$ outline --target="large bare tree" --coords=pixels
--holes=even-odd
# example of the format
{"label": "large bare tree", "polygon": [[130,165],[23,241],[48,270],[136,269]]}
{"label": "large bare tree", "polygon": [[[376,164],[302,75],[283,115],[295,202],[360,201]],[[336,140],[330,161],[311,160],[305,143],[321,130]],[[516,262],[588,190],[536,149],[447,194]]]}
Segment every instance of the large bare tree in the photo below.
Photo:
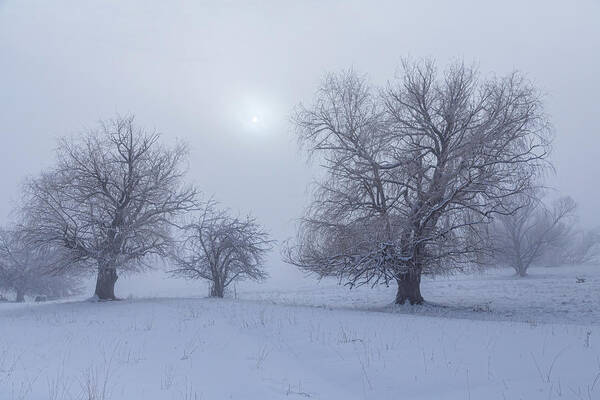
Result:
{"label": "large bare tree", "polygon": [[205,279],[210,281],[210,296],[215,297],[223,297],[226,289],[233,281],[246,279],[261,280],[266,278],[267,274],[264,270],[264,260],[273,243],[266,232],[256,221],[253,217],[242,218],[231,216],[227,211],[218,209],[218,205],[212,201],[208,201],[205,205],[199,217],[182,227],[182,240],[173,248],[172,259],[176,267],[170,272],[175,276],[181,276],[191,279]]}
{"label": "large bare tree", "polygon": [[530,187],[544,167],[550,144],[550,131],[538,92],[523,76],[516,72],[502,78],[483,79],[475,69],[458,62],[440,72],[433,61],[404,61],[400,75],[384,88],[372,88],[363,77],[351,72],[327,76],[312,106],[298,106],[294,119],[300,141],[324,168],[324,175],[316,184],[313,201],[301,223],[297,239],[285,249],[285,259],[305,270],[323,276],[335,276],[350,285],[398,283],[396,303],[423,303],[420,287],[421,275],[449,272],[472,262],[483,245],[472,232],[477,225],[488,222],[494,214],[511,214],[508,199]]}
{"label": "large bare tree", "polygon": [[173,218],[195,207],[196,189],[183,184],[184,164],[187,151],[183,144],[168,148],[159,143],[159,134],[136,126],[132,116],[102,122],[99,128],[75,138],[64,138],[59,141],[56,166],[28,183],[24,210],[29,239],[40,246],[61,247],[63,258],[59,268],[92,268],[97,271],[96,296],[100,299],[115,299],[114,287],[118,277],[117,270],[136,270],[147,265],[147,261],[154,256],[166,256],[171,245],[170,224]]}

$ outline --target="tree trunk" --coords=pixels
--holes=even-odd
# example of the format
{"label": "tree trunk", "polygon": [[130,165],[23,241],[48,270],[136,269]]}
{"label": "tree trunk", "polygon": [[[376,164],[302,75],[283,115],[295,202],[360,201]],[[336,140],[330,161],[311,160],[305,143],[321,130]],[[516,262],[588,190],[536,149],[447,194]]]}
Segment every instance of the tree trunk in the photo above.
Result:
{"label": "tree trunk", "polygon": [[21,303],[25,301],[25,294],[23,290],[21,289],[17,289],[16,292],[16,302]]}
{"label": "tree trunk", "polygon": [[223,298],[224,296],[224,286],[218,283],[214,282],[211,284],[210,291],[210,297],[214,297]]}
{"label": "tree trunk", "polygon": [[115,268],[99,268],[97,277],[97,281],[96,285],[95,294],[100,300],[116,300],[115,296],[114,291],[115,284],[118,278],[117,273]]}
{"label": "tree trunk", "polygon": [[424,300],[421,295],[420,288],[421,276],[420,272],[408,272],[400,275],[397,279],[398,288],[395,303],[398,304],[404,304],[407,300],[412,305],[423,304]]}
{"label": "tree trunk", "polygon": [[523,265],[523,264],[519,262],[515,268],[516,272],[519,277],[523,277],[527,276],[527,267]]}

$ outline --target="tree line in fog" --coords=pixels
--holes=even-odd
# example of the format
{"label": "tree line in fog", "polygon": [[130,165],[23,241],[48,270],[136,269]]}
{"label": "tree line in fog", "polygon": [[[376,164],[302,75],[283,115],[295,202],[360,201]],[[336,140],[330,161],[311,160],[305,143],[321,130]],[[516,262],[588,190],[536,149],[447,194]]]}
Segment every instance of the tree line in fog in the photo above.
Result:
{"label": "tree line in fog", "polygon": [[[381,87],[372,85],[366,77],[351,70],[326,76],[310,105],[298,105],[293,114],[293,125],[302,147],[325,172],[312,188],[312,198],[295,236],[282,244],[282,260],[319,277],[334,277],[347,286],[396,284],[396,303],[422,304],[420,284],[423,275],[445,274],[489,266],[508,266],[524,277],[530,265],[573,264],[597,262],[600,232],[576,229],[576,203],[569,197],[558,197],[543,184],[552,167],[550,155],[553,132],[539,90],[518,71],[503,77],[484,77],[475,68],[458,61],[440,70],[433,60],[405,60],[397,77]],[[13,293],[20,302],[28,295],[42,299],[63,297],[81,292],[81,278],[96,274],[95,296],[101,300],[116,300],[115,287],[119,274],[143,271],[160,259],[167,260],[170,275],[210,281],[210,296],[223,297],[229,284],[239,279],[265,280],[265,257],[276,243],[252,215],[243,216],[200,194],[201,190],[186,182],[187,147],[182,143],[166,147],[157,132],[145,130],[131,115],[101,122],[96,129],[59,140],[53,166],[26,181],[14,223],[0,230],[0,289]]]}

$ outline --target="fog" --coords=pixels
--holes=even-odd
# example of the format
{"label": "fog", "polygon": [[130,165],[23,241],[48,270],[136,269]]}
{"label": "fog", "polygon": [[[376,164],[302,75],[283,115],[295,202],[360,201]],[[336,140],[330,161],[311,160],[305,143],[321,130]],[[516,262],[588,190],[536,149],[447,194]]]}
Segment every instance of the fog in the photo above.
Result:
{"label": "fog", "polygon": [[[0,0],[0,400],[329,399],[600,399],[600,132],[597,121],[600,86],[600,0],[465,1],[349,0]],[[546,159],[549,136],[553,137],[552,153]],[[378,91],[397,77],[400,84]]]}
{"label": "fog", "polygon": [[[382,1],[378,2],[184,1],[179,2],[131,1],[7,1],[0,1],[0,185],[0,223],[9,222],[11,210],[19,205],[19,190],[24,177],[35,174],[52,163],[56,138],[93,128],[98,120],[133,113],[138,124],[160,131],[168,143],[180,138],[190,144],[189,178],[204,192],[236,211],[253,213],[280,242],[294,234],[294,225],[307,203],[307,185],[315,173],[298,147],[288,118],[295,104],[310,101],[324,73],[351,67],[367,74],[374,83],[382,84],[393,77],[402,57],[435,57],[442,66],[456,57],[478,64],[482,73],[502,75],[519,68],[546,93],[546,107],[556,133],[552,157],[557,173],[548,178],[548,184],[577,200],[581,222],[587,227],[600,225],[598,180],[600,165],[597,161],[600,137],[596,121],[597,96],[600,91],[600,3],[594,0],[569,2],[547,1],[528,2],[508,1],[484,5],[480,2],[414,2]],[[278,251],[273,252],[269,268],[276,276],[281,264]]]}

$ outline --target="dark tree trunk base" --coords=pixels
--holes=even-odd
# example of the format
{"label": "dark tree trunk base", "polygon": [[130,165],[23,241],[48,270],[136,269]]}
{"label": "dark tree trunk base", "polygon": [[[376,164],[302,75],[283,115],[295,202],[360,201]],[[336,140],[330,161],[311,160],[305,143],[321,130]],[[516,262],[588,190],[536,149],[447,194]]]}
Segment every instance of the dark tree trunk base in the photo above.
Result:
{"label": "dark tree trunk base", "polygon": [[216,285],[212,284],[210,288],[210,297],[224,298],[224,288]]}
{"label": "dark tree trunk base", "polygon": [[525,277],[528,275],[527,272],[528,266],[526,266],[520,263],[519,263],[515,265],[512,265],[516,272],[516,276],[521,277]]}
{"label": "dark tree trunk base", "polygon": [[17,303],[21,303],[25,302],[24,292],[20,291],[17,291],[16,294],[16,301]]}
{"label": "dark tree trunk base", "polygon": [[116,300],[115,296],[114,291],[115,284],[118,278],[116,271],[116,269],[110,268],[103,268],[98,271],[95,293],[99,300]]}
{"label": "dark tree trunk base", "polygon": [[420,290],[420,286],[421,278],[420,274],[414,273],[407,273],[400,276],[397,280],[398,287],[395,302],[395,304],[404,304],[408,301],[412,305],[418,305],[423,304],[424,300],[421,294]]}

